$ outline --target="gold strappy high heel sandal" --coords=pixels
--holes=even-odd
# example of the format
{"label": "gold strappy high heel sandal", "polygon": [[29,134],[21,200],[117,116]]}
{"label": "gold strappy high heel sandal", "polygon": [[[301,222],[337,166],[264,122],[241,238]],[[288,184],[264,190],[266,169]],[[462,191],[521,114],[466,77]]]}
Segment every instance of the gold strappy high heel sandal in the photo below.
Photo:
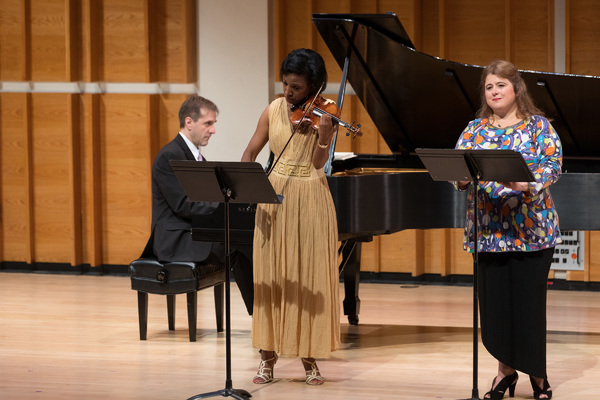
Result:
{"label": "gold strappy high heel sandal", "polygon": [[316,364],[316,360],[312,359],[313,361],[309,358],[301,358],[303,364],[308,364],[311,369],[309,370],[305,370],[306,376],[306,383],[313,386],[320,385],[324,384],[324,380],[320,373],[320,372]]}
{"label": "gold strappy high heel sandal", "polygon": [[258,384],[265,384],[273,381],[274,376],[273,371],[274,366],[279,358],[275,352],[272,358],[265,360],[261,359],[261,360],[257,374],[253,379],[253,383]]}

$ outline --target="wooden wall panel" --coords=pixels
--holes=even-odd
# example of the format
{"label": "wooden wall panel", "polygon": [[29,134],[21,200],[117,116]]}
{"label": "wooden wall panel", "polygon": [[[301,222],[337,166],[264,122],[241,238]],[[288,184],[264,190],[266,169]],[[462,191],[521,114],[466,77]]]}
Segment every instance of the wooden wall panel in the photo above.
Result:
{"label": "wooden wall panel", "polygon": [[[2,261],[47,262],[96,265],[109,264],[126,264],[139,253],[148,236],[151,214],[151,193],[150,170],[153,158],[159,148],[177,133],[177,110],[187,95],[167,95],[17,94],[1,93],[0,103],[2,152],[0,160],[2,167],[0,198],[2,202],[2,227],[0,236]],[[109,0],[48,0],[15,1],[0,0],[0,80],[75,81],[149,82],[151,58],[154,80],[181,83],[196,82],[196,0],[141,0],[124,2]],[[151,37],[154,48],[150,51]]]}
{"label": "wooden wall panel", "polygon": [[102,157],[100,107],[101,95],[84,94],[80,97],[82,118],[81,123],[81,144],[80,149],[82,200],[82,255],[83,263],[93,266],[103,265],[103,257],[102,194],[101,163]]}
{"label": "wooden wall panel", "polygon": [[104,81],[117,82],[150,82],[149,56],[148,19],[146,0],[130,0],[126,1],[116,0],[103,0],[101,9],[102,17],[102,59],[103,63],[99,78]]}
{"label": "wooden wall panel", "polygon": [[68,13],[68,2],[65,0],[31,0],[30,18],[29,25],[31,33],[31,79],[35,81],[65,81],[67,76],[67,36],[68,32],[65,18]]}
{"label": "wooden wall panel", "polygon": [[[299,2],[293,1],[284,1],[278,0],[277,13],[279,20],[278,26],[283,34],[281,35],[275,34],[277,47],[274,50],[274,71],[276,71],[276,79],[280,80],[279,74],[281,63],[290,51],[297,48],[312,48],[314,44],[313,41],[317,39],[317,34],[312,25],[311,17],[314,10],[312,6],[312,2],[306,1]],[[331,67],[330,62],[327,66],[329,75]]]}
{"label": "wooden wall panel", "polygon": [[[179,36],[174,36],[171,45],[182,39],[186,44],[182,47],[182,53],[176,55],[184,66],[183,70],[180,77],[176,77],[175,73],[168,74],[169,78],[173,79],[177,82],[197,82],[198,78],[197,73],[197,52],[198,54],[197,34],[198,28],[196,22],[197,17],[196,0],[182,0],[183,4],[182,10],[183,16],[183,23],[177,23]],[[166,21],[173,23],[172,19],[168,17]],[[171,69],[169,63],[168,70],[175,68],[174,64]]]}
{"label": "wooden wall panel", "polygon": [[82,242],[82,180],[82,161],[80,157],[81,151],[81,140],[82,126],[81,128],[82,110],[79,95],[73,94],[67,94],[67,127],[68,145],[66,153],[69,171],[68,178],[69,185],[68,194],[71,204],[70,212],[66,217],[70,225],[71,237],[70,250],[70,265],[81,265],[83,260]]}
{"label": "wooden wall panel", "polygon": [[196,14],[196,2],[192,0],[178,0],[170,1],[153,1],[149,10],[149,31],[150,43],[149,48],[151,61],[150,66],[152,73],[149,81],[181,83],[195,82],[196,78],[197,31],[195,22]]}
{"label": "wooden wall panel", "polygon": [[422,273],[429,274],[438,274],[445,276],[449,271],[449,259],[450,253],[453,249],[449,248],[450,243],[449,236],[446,229],[433,229],[431,230],[423,230],[423,238],[424,246],[422,260],[423,258],[423,269]]}
{"label": "wooden wall panel", "polygon": [[25,57],[26,53],[25,30],[27,25],[25,23],[25,3],[21,0],[2,0],[0,8],[0,81],[17,81],[26,79],[25,72],[26,61]]}
{"label": "wooden wall panel", "polygon": [[365,0],[352,0],[347,3],[349,3],[349,7],[347,12],[358,13],[377,13],[378,6],[381,2],[381,0],[363,1]]}
{"label": "wooden wall panel", "polygon": [[0,10],[0,36],[2,40],[0,48],[0,80],[65,81],[83,79],[87,81],[141,82],[158,81],[183,83],[194,82],[196,78],[196,4],[194,0],[153,0],[139,0],[123,2],[116,0],[86,1],[60,0],[32,0],[24,2],[15,0],[2,0]]}
{"label": "wooden wall panel", "polygon": [[372,242],[362,243],[361,264],[361,270],[371,272],[381,272],[381,256],[382,254],[380,250],[381,237],[379,236],[374,237]]}
{"label": "wooden wall panel", "polygon": [[440,33],[445,37],[445,48],[440,57],[449,60],[472,64],[483,65],[496,58],[505,58],[506,51],[505,28],[506,9],[504,0],[491,0],[484,2],[476,0],[462,0],[460,1],[445,1],[443,13],[444,17],[444,31]]}
{"label": "wooden wall panel", "polygon": [[422,8],[421,35],[422,40],[420,45],[415,44],[417,50],[430,55],[440,57],[440,29],[439,0],[422,0],[421,3]]}
{"label": "wooden wall panel", "polygon": [[85,218],[84,240],[85,244],[84,262],[94,266],[105,264],[127,264],[140,254],[150,233],[151,211],[151,169],[154,158],[159,149],[177,134],[179,107],[188,95],[86,95],[82,100],[86,121],[82,143],[83,176],[82,181],[85,188],[83,207]]}
{"label": "wooden wall panel", "polygon": [[600,19],[600,2],[593,0],[566,0],[567,13],[571,17],[567,21],[567,71],[568,73],[600,76],[600,29],[598,29],[598,22]]}
{"label": "wooden wall panel", "polygon": [[2,243],[2,261],[28,262],[32,261],[31,246],[31,227],[32,215],[30,207],[30,193],[31,185],[30,178],[31,168],[29,160],[30,150],[30,142],[27,118],[28,102],[29,95],[20,93],[0,93],[0,182],[2,186],[0,192],[0,216],[2,223],[0,227]]}
{"label": "wooden wall panel", "polygon": [[424,258],[423,243],[423,230],[406,230],[390,235],[383,235],[380,239],[380,263],[379,270],[382,272],[398,272],[411,273],[419,276],[422,272],[415,274],[414,271],[422,271]]}
{"label": "wooden wall panel", "polygon": [[588,274],[585,281],[600,282],[600,232],[594,231],[585,233],[590,237],[586,244],[586,256],[587,260],[586,263]]}
{"label": "wooden wall panel", "polygon": [[175,138],[179,130],[179,119],[178,114],[180,106],[188,97],[188,95],[178,94],[173,94],[169,95],[161,95],[159,104],[160,110],[160,117],[158,123],[158,142],[156,148],[155,148],[151,158],[153,159],[160,148]]}
{"label": "wooden wall panel", "polygon": [[148,191],[151,172],[148,166],[150,165],[149,110],[149,95],[123,95],[107,94],[102,97],[101,110],[101,144],[102,162],[101,166],[103,219],[103,261],[107,264],[127,264],[140,255],[149,236],[151,219],[151,195]]}
{"label": "wooden wall panel", "polygon": [[83,78],[82,68],[83,44],[82,9],[80,0],[65,0],[65,28],[66,32],[65,45],[66,50],[65,59],[66,68],[64,80],[68,81],[79,81]]}
{"label": "wooden wall panel", "polygon": [[472,254],[463,250],[463,246],[464,230],[462,229],[449,229],[450,235],[451,263],[451,269],[450,274],[465,275],[469,275],[473,273],[473,267]]}
{"label": "wooden wall panel", "polygon": [[510,5],[510,44],[507,58],[519,68],[539,71],[554,72],[554,22],[553,1],[545,0],[534,0],[525,2],[521,1],[511,0]]}
{"label": "wooden wall panel", "polygon": [[71,133],[68,119],[70,104],[68,94],[33,94],[32,99],[32,139],[33,177],[34,185],[33,192],[34,214],[35,258],[36,262],[70,263],[75,234],[71,218],[72,212],[75,208],[71,195],[73,186],[70,178],[72,165],[72,158]]}
{"label": "wooden wall panel", "polygon": [[80,22],[81,36],[78,43],[82,46],[79,53],[80,58],[78,65],[80,69],[81,80],[87,82],[94,82],[100,80],[100,74],[102,70],[103,61],[102,24],[102,9],[99,1],[91,0],[82,0],[80,10]]}

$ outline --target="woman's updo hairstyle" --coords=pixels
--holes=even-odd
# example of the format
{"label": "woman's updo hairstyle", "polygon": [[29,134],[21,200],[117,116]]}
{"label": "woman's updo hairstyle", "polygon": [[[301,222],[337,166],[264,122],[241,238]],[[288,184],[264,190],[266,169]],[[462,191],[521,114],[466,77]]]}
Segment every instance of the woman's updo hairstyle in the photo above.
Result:
{"label": "woman's updo hairstyle", "polygon": [[300,48],[290,52],[282,63],[280,71],[280,78],[288,74],[293,74],[307,78],[311,91],[311,95],[316,93],[323,83],[323,89],[325,89],[327,81],[327,73],[324,61],[320,54],[310,49]]}

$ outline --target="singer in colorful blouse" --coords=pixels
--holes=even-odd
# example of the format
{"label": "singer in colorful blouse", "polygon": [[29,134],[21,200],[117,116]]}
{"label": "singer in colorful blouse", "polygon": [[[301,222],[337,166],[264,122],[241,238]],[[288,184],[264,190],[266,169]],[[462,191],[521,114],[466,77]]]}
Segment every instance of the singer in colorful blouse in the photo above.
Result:
{"label": "singer in colorful blouse", "polygon": [[[500,400],[507,391],[513,397],[520,371],[528,375],[535,399],[551,399],[552,391],[547,378],[546,363],[546,312],[547,280],[553,258],[555,245],[561,243],[558,216],[548,188],[560,178],[562,165],[562,148],[560,139],[549,121],[533,103],[524,81],[516,67],[508,61],[496,60],[484,68],[480,83],[481,106],[476,119],[470,122],[459,137],[456,149],[509,149],[521,153],[536,182],[477,182],[478,208],[476,215],[473,209],[474,187],[469,181],[455,182],[457,190],[468,190],[469,194],[464,243],[464,249],[472,253],[477,242],[477,284],[480,309],[482,342],[490,353],[498,362],[498,371],[484,399]],[[477,215],[478,229],[474,232],[474,216]]]}
{"label": "singer in colorful blouse", "polygon": [[[492,125],[489,118],[480,118],[470,122],[459,139],[456,148],[463,149],[510,149],[521,153],[536,181],[527,184],[526,190],[514,190],[498,182],[480,182],[478,193],[479,251],[528,251],[546,249],[560,243],[560,233],[558,229],[558,218],[548,187],[557,181],[561,175],[562,159],[562,149],[559,137],[549,121],[544,116],[532,115],[510,126],[500,127]],[[464,245],[465,249],[473,250],[474,240],[473,224],[474,218],[472,197],[474,192],[470,189]]]}

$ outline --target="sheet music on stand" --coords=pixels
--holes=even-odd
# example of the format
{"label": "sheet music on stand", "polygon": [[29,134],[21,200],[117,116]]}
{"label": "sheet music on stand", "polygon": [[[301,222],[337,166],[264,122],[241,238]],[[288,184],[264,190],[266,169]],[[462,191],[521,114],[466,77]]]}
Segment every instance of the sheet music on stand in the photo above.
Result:
{"label": "sheet music on stand", "polygon": [[274,191],[260,163],[254,162],[225,162],[177,160],[172,160],[170,163],[185,192],[192,201],[223,202],[224,198],[219,180],[215,179],[215,171],[225,171],[226,179],[230,184],[230,189],[234,191],[227,202],[234,203],[281,203],[281,199]]}
{"label": "sheet music on stand", "polygon": [[434,181],[472,181],[474,177],[483,177],[478,180],[504,182],[535,182],[533,175],[527,166],[521,154],[513,150],[499,149],[495,150],[469,149],[416,149],[415,151],[429,172]]}

